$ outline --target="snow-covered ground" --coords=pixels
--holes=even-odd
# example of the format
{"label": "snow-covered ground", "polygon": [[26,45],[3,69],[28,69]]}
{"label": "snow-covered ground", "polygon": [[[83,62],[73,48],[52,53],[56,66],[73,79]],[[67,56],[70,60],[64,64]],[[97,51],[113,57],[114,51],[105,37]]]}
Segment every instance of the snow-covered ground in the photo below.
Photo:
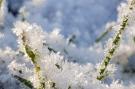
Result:
{"label": "snow-covered ground", "polygon": [[[133,7],[130,12],[128,12],[127,9],[128,5],[126,0],[3,0],[0,11],[0,89],[29,89],[26,80],[31,81],[32,85],[31,87],[38,87],[43,77],[45,84],[46,89],[128,89],[135,89],[135,63],[134,65],[135,59],[135,34],[134,27],[135,11]],[[109,74],[105,80],[101,81],[97,80],[99,66],[104,57],[108,50],[108,48],[112,46],[111,44],[112,40],[111,37],[115,35],[121,25],[121,18],[128,13],[130,13],[129,21],[124,34],[119,48],[117,52],[113,57],[112,60],[107,69]],[[112,29],[105,37],[98,42],[95,41],[102,33],[108,29]],[[35,71],[35,67],[39,69],[38,71]],[[20,79],[22,78],[27,80]]]}

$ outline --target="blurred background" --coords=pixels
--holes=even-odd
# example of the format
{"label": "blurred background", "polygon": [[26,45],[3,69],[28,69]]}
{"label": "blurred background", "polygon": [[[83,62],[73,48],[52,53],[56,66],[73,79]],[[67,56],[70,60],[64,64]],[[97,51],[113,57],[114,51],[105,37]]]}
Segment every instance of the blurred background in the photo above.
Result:
{"label": "blurred background", "polygon": [[[108,21],[109,22],[116,21],[117,17],[117,7],[121,4],[119,3],[124,2],[124,0],[6,0],[5,7],[6,12],[4,13],[6,21],[5,19],[4,22],[5,20],[3,27],[6,26],[6,28],[0,28],[2,29],[6,29],[6,31],[2,30],[1,31],[3,35],[3,32],[6,36],[6,37],[1,39],[4,39],[0,41],[0,46],[4,47],[5,45],[12,46],[14,49],[15,45],[14,38],[12,35],[12,32],[9,31],[12,30],[8,28],[13,27],[13,23],[17,21],[18,20],[25,20],[31,23],[36,23],[40,25],[45,31],[50,32],[54,30],[58,30],[61,34],[63,34],[65,38],[67,38],[74,37],[75,41],[75,43],[79,46],[87,47],[95,43],[96,39],[105,31],[105,27]],[[6,43],[3,41],[7,40],[7,42]],[[7,23],[8,25],[10,27],[7,27]],[[13,40],[8,40],[9,38]]]}

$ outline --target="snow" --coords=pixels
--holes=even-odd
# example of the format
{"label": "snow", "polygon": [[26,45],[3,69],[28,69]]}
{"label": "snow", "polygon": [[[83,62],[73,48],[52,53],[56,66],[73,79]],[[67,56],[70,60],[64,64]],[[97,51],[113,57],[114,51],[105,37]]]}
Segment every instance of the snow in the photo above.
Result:
{"label": "snow", "polygon": [[[28,86],[21,81],[19,81],[18,76],[27,80],[31,81],[31,82],[35,88],[39,89],[40,82],[45,82],[45,89],[128,89],[135,89],[135,78],[134,74],[135,70],[134,60],[135,56],[135,34],[134,27],[135,9],[127,10],[130,8],[127,8],[132,0],[73,0],[9,0],[4,0],[1,6],[0,13],[0,89],[29,89]],[[96,79],[99,73],[100,66],[103,59],[107,53],[109,48],[113,47],[112,41],[113,41],[112,37],[115,35],[121,26],[121,22],[124,15],[129,15],[128,19],[129,19],[127,26],[124,33],[119,36],[123,38],[120,43],[120,46],[117,51],[114,55],[110,63],[107,68],[107,75],[105,79],[101,81]],[[95,41],[106,29],[112,29],[103,39],[98,42]]]}

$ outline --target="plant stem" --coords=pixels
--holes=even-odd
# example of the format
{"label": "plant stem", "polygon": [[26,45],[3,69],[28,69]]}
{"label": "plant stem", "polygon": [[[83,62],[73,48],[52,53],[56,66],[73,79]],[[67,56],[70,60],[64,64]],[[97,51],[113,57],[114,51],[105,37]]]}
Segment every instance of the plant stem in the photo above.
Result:
{"label": "plant stem", "polygon": [[35,69],[36,75],[39,81],[39,85],[37,89],[45,89],[45,84],[44,79],[41,74],[41,68],[37,61],[37,52],[36,54],[33,50],[28,44],[26,40],[27,39],[25,35],[25,33],[23,33],[22,36],[23,45],[25,49],[26,53],[31,60],[35,67]]}
{"label": "plant stem", "polygon": [[[128,15],[124,16],[119,29],[117,33],[116,34],[116,35],[113,40],[112,42],[112,46],[108,51],[108,52],[103,60],[103,62],[101,64],[99,72],[99,76],[97,76],[97,79],[100,80],[104,79],[106,75],[105,75],[107,67],[109,64],[109,63],[113,56],[115,52],[118,48],[120,44],[120,40],[121,42],[123,32],[124,32],[129,20],[130,14],[126,14]],[[132,0],[129,7],[129,10],[132,10],[134,5],[135,5],[135,0]]]}

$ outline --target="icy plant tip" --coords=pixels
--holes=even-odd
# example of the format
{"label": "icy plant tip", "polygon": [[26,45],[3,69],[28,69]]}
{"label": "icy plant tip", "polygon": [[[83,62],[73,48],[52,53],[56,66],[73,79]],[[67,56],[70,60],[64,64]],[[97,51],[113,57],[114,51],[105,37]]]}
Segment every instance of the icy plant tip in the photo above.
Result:
{"label": "icy plant tip", "polygon": [[[35,74],[37,78],[37,80],[39,84],[37,84],[37,88],[35,89],[45,89],[45,83],[44,79],[42,75],[41,68],[39,62],[40,57],[39,55],[41,51],[39,48],[42,47],[42,39],[43,41],[42,37],[43,39],[42,34],[43,36],[42,32],[43,33],[41,29],[41,28],[36,25],[30,25],[29,23],[25,22],[23,23],[20,22],[16,23],[15,27],[17,28],[13,29],[15,33],[18,37],[18,42],[21,48],[22,47],[23,47],[23,51],[28,58],[33,63],[35,70]],[[37,44],[34,42],[37,42],[38,45],[34,45]],[[40,36],[41,34],[41,38]],[[34,40],[35,39],[37,40]]]}
{"label": "icy plant tip", "polygon": [[108,75],[107,72],[107,67],[115,52],[119,46],[120,44],[121,38],[122,40],[122,35],[125,30],[129,20],[131,14],[135,6],[135,0],[130,0],[128,1],[127,10],[124,11],[126,11],[122,17],[122,21],[120,22],[120,26],[117,33],[116,34],[112,42],[112,45],[109,49],[106,55],[103,60],[103,61],[100,66],[99,71],[99,75],[97,77],[98,80],[102,80]]}

